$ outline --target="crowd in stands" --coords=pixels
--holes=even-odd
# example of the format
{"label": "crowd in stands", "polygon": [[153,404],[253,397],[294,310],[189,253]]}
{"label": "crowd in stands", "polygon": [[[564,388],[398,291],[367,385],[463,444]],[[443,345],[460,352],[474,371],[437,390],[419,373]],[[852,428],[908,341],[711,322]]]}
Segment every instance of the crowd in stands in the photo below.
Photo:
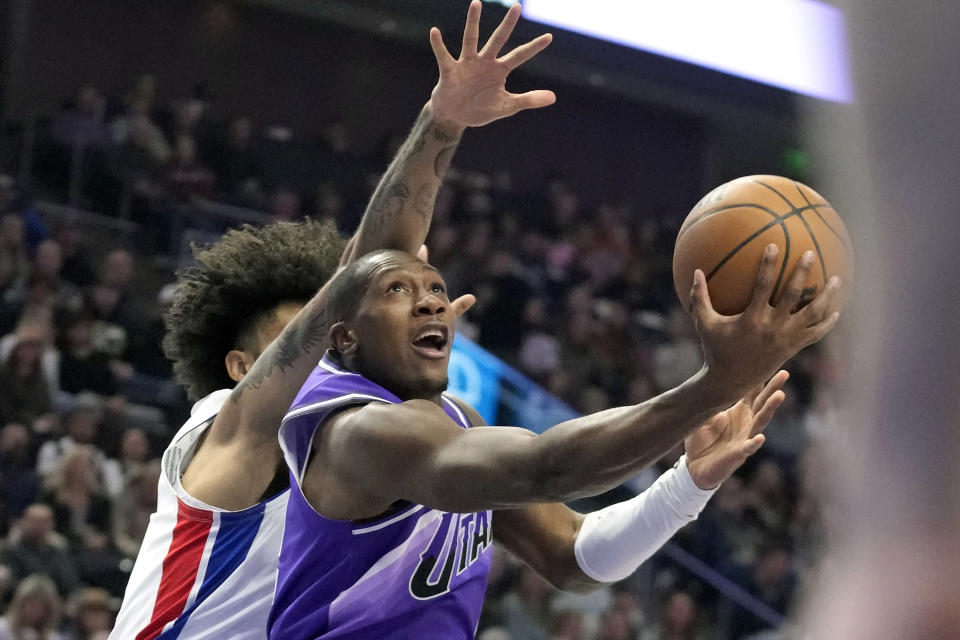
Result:
{"label": "crowd in stands", "polygon": [[[330,121],[320,140],[300,140],[284,129],[264,129],[246,117],[219,121],[211,115],[212,98],[202,85],[192,95],[161,106],[155,78],[143,75],[124,96],[107,97],[88,85],[51,120],[36,151],[34,180],[28,185],[0,176],[0,610],[0,640],[105,638],[155,503],[160,453],[188,409],[159,347],[163,313],[186,232],[212,238],[235,220],[205,214],[204,203],[219,202],[277,221],[307,216],[333,219],[345,233],[352,231],[399,138],[388,139],[374,154],[355,149],[346,122]],[[700,366],[699,343],[685,312],[676,305],[670,268],[673,239],[684,212],[647,211],[628,201],[585,203],[559,172],[530,190],[514,184],[508,169],[490,176],[456,166],[439,195],[428,246],[452,293],[475,292],[479,301],[459,329],[581,412],[643,401],[683,380]],[[698,521],[679,533],[674,542],[777,611],[788,613],[821,546],[816,446],[829,409],[830,360],[812,349],[792,362],[788,395],[761,454],[722,486]],[[771,637],[768,625],[672,561],[658,556],[625,582],[584,597],[560,593],[498,547],[479,637],[485,640],[703,640]],[[128,243],[96,241],[84,213],[55,219],[41,213],[38,201],[53,200],[139,225]],[[639,492],[674,461],[679,451],[628,485]],[[626,488],[601,499],[623,499]]]}

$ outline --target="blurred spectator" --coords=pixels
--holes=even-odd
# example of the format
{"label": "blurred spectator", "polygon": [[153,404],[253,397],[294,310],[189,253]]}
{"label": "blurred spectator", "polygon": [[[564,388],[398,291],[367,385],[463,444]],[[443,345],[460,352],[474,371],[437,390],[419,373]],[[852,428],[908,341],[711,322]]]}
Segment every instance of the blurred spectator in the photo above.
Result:
{"label": "blurred spectator", "polygon": [[[67,412],[64,420],[66,435],[57,440],[46,441],[40,448],[37,459],[37,471],[44,478],[49,478],[61,467],[64,460],[75,448],[88,445],[94,445],[99,435],[103,413],[101,409],[102,403],[95,397],[89,394],[80,394],[74,399],[74,404]],[[123,484],[122,467],[115,461],[111,460],[99,449],[92,447],[91,452],[98,476],[109,494],[116,495],[122,490]]]}
{"label": "blurred spectator", "polygon": [[706,640],[707,637],[699,627],[697,617],[697,603],[688,593],[681,591],[674,591],[668,596],[663,604],[655,627],[644,631],[640,636],[640,640]]}
{"label": "blurred spectator", "polygon": [[218,186],[218,191],[230,201],[255,204],[262,198],[264,171],[263,161],[253,145],[253,121],[248,117],[236,117],[230,123],[226,137],[214,144],[208,158]]}
{"label": "blurred spectator", "polygon": [[690,319],[682,308],[675,306],[668,315],[667,322],[668,341],[655,348],[653,374],[658,387],[662,389],[669,389],[681,383],[700,368],[702,361],[699,340],[696,336]]}
{"label": "blurred spectator", "polygon": [[115,601],[106,590],[98,588],[84,588],[73,595],[68,603],[68,614],[70,619],[69,634],[70,640],[105,640],[112,628],[116,609]]}
{"label": "blurred spectator", "polygon": [[7,611],[0,621],[0,640],[67,640],[58,631],[62,605],[56,586],[48,577],[41,575],[30,575],[21,582]]}
{"label": "blurred spectator", "polygon": [[298,219],[301,215],[301,197],[295,190],[285,185],[281,185],[275,189],[270,200],[270,214],[274,221],[292,221]]}
{"label": "blurred spectator", "polygon": [[24,224],[22,219],[17,213],[7,213],[0,216],[0,295],[4,295],[9,291],[15,291],[25,286],[29,272],[29,262],[26,250]]}
{"label": "blurred spectator", "polygon": [[317,186],[313,195],[314,199],[312,217],[319,220],[331,220],[341,228],[346,218],[346,199],[339,187],[331,182],[327,181]]}
{"label": "blurred spectator", "polygon": [[170,116],[163,126],[169,140],[175,140],[182,135],[194,137],[205,134],[206,125],[205,119],[209,105],[210,95],[202,85],[198,85],[195,89],[192,96],[177,98],[171,104]]}
{"label": "blurred spectator", "polygon": [[149,440],[143,429],[132,427],[125,430],[121,437],[118,457],[116,461],[120,476],[124,479],[124,484],[139,467],[148,461],[150,450]]}
{"label": "blurred spectator", "polygon": [[[78,393],[82,391],[88,391],[104,396],[111,396],[117,393],[118,385],[110,365],[111,359],[108,354],[97,349],[94,343],[94,323],[90,315],[84,311],[68,315],[63,324],[63,337],[62,341],[59,385],[62,390],[69,393]],[[109,288],[102,291],[110,292]]]}
{"label": "blurred spectator", "polygon": [[155,192],[154,180],[158,180],[171,157],[172,152],[166,138],[161,130],[152,120],[150,114],[151,101],[147,98],[135,96],[130,99],[126,113],[114,120],[110,126],[112,160],[114,167],[113,171],[117,178],[130,189],[139,194],[147,194]]}
{"label": "blurred spectator", "polygon": [[92,445],[75,445],[62,458],[59,465],[46,480],[43,492],[43,501],[53,509],[56,529],[64,534],[78,548],[102,549],[107,546],[111,529],[110,519],[112,506],[103,484],[98,459],[103,457]]}
{"label": "blurred spectator", "polygon": [[81,445],[93,444],[97,438],[102,418],[101,403],[97,398],[89,394],[80,394],[74,399],[74,403],[67,411],[63,419],[65,435],[57,440],[51,440],[43,444],[39,451],[37,459],[37,471],[44,477],[50,476],[60,465],[63,458],[74,448]]}
{"label": "blurred spectator", "polygon": [[153,303],[145,313],[141,321],[141,328],[128,336],[129,341],[126,353],[127,357],[138,373],[162,379],[172,379],[172,368],[170,363],[163,353],[161,346],[161,342],[166,331],[163,319],[163,315],[170,307],[175,289],[175,285],[169,284],[160,289]]}
{"label": "blurred spectator", "polygon": [[129,335],[136,331],[137,325],[133,319],[125,314],[125,305],[122,293],[116,289],[100,284],[96,284],[88,289],[86,298],[87,310],[91,316],[92,344],[95,350],[103,353],[114,358],[121,356],[126,351]]}
{"label": "blurred spectator", "polygon": [[159,460],[155,460],[131,468],[126,477],[127,481],[124,490],[115,501],[112,522],[112,536],[113,544],[122,555],[132,559],[136,557],[151,516],[156,509],[157,499],[157,484],[161,471]]}
{"label": "blurred spectator", "polygon": [[97,349],[118,358],[125,351],[129,336],[139,331],[142,321],[141,317],[140,302],[136,299],[133,284],[136,263],[134,255],[126,249],[113,249],[105,255],[96,284],[88,288],[86,298],[87,304],[95,319],[94,336],[94,344]]}
{"label": "blurred spectator", "polygon": [[148,105],[149,113],[154,109],[158,87],[158,81],[156,77],[150,74],[145,73],[138,76],[135,80],[132,87],[130,95],[130,100],[142,100]]}
{"label": "blurred spectator", "polygon": [[126,249],[114,249],[105,256],[98,280],[101,285],[116,291],[122,296],[129,293],[136,265],[134,255]]}
{"label": "blurred spectator", "polygon": [[[778,540],[768,546],[759,556],[754,565],[741,567],[738,579],[745,588],[756,595],[775,610],[786,615],[793,599],[796,583],[796,577],[793,567],[793,558],[791,550],[785,545],[783,540]],[[728,638],[739,638],[770,627],[767,623],[745,610],[735,606],[729,615],[728,630]]]}
{"label": "blurred spectator", "polygon": [[39,486],[39,479],[34,469],[35,454],[28,429],[25,425],[16,423],[7,423],[0,430],[0,519],[0,535],[7,535],[7,524],[12,516],[19,517],[27,507],[36,500]]}
{"label": "blurred spectator", "polygon": [[488,628],[480,632],[476,640],[516,640],[506,630],[501,627],[488,627]]}
{"label": "blurred spectator", "polygon": [[504,627],[512,637],[525,640],[549,640],[549,616],[548,605],[550,594],[552,589],[548,583],[529,567],[524,566],[521,570],[517,589],[506,596],[503,601],[502,612]]}
{"label": "blurred spectator", "polygon": [[541,380],[544,376],[558,367],[560,363],[560,345],[548,326],[547,301],[542,298],[532,298],[527,301],[524,311],[522,328],[523,340],[520,349],[519,362],[523,371],[535,379]]}
{"label": "blurred spectator", "polygon": [[44,336],[36,330],[36,326],[26,325],[16,334],[16,342],[6,360],[0,363],[0,422],[17,422],[27,425],[33,425],[36,420],[50,412],[52,408],[52,398],[42,367],[42,357],[44,349]]}
{"label": "blurred spectator", "polygon": [[96,276],[92,264],[92,253],[84,227],[76,220],[69,220],[59,226],[55,233],[55,238],[59,243],[62,251],[63,263],[61,272],[66,280],[79,287],[83,287],[93,282]]}
{"label": "blurred spectator", "polygon": [[[531,293],[531,288],[522,276],[515,258],[506,250],[498,249],[488,258],[486,274],[482,281],[484,289],[489,297],[485,300],[482,309],[482,316],[478,319],[481,330],[481,340],[488,348],[501,353],[505,352],[516,353],[520,346],[523,337],[518,329],[517,319],[523,317],[524,308]],[[477,262],[471,268],[476,269]]]}
{"label": "blurred spectator", "polygon": [[788,493],[787,481],[783,467],[773,459],[766,459],[759,462],[751,475],[749,487],[753,499],[752,508],[761,523],[771,531],[782,531],[788,524],[790,504],[790,497]]}
{"label": "blurred spectator", "polygon": [[563,610],[554,613],[551,621],[550,636],[550,640],[584,640],[584,636],[582,615],[579,611],[569,610]]}
{"label": "blurred spectator", "polygon": [[24,236],[26,245],[29,251],[35,249],[40,242],[50,236],[50,230],[46,220],[35,208],[32,201],[26,192],[10,175],[0,173],[0,217],[10,213],[18,214],[21,218],[24,226]]}
{"label": "blurred spectator", "polygon": [[688,542],[690,549],[696,556],[728,573],[733,566],[753,562],[757,541],[756,528],[748,525],[746,512],[750,502],[750,495],[741,476],[735,475],[723,482],[714,497],[701,514],[696,527],[692,529]]}
{"label": "blurred spectator", "polygon": [[22,341],[42,344],[42,352],[40,358],[40,362],[48,393],[54,396],[59,389],[60,354],[53,344],[53,336],[52,313],[48,307],[42,306],[25,310],[15,331],[0,338],[0,369],[7,366],[16,347]]}
{"label": "blurred spectator", "polygon": [[637,636],[630,622],[629,617],[626,613],[618,610],[610,610],[603,616],[597,636],[595,640],[636,640]]}
{"label": "blurred spectator", "polygon": [[36,316],[52,316],[52,312],[56,310],[57,281],[35,272],[30,274],[23,288],[10,289],[0,302],[0,330],[5,334],[15,327],[19,319]]}
{"label": "blurred spectator", "polygon": [[[146,96],[134,96],[130,99],[125,113],[110,123],[110,139],[114,146],[127,149],[138,154],[141,160],[137,165],[150,169],[159,169],[169,160],[171,149],[161,129],[152,121],[150,111],[153,102]],[[133,158],[128,155],[128,160]]]}
{"label": "blurred spectator", "polygon": [[9,567],[15,578],[22,579],[31,574],[43,574],[52,578],[61,593],[70,593],[79,586],[78,570],[65,538],[54,531],[54,515],[51,508],[44,504],[33,504],[26,509],[6,539],[6,544],[0,554],[0,563]]}
{"label": "blurred spectator", "polygon": [[79,89],[75,103],[66,107],[53,122],[51,126],[52,137],[55,142],[67,148],[100,148],[106,145],[109,138],[108,131],[104,121],[105,99],[98,89],[90,85],[85,85]]}
{"label": "blurred spectator", "polygon": [[53,290],[52,306],[54,310],[76,310],[83,304],[79,288],[64,278],[62,272],[64,261],[63,251],[59,242],[51,237],[40,242],[35,249],[31,267],[33,276],[45,279],[49,282]]}
{"label": "blurred spectator", "polygon": [[198,157],[197,144],[194,138],[185,132],[176,136],[174,148],[164,172],[164,182],[174,201],[179,202],[186,202],[198,197],[208,197],[212,192],[214,181],[214,174],[202,162]]}

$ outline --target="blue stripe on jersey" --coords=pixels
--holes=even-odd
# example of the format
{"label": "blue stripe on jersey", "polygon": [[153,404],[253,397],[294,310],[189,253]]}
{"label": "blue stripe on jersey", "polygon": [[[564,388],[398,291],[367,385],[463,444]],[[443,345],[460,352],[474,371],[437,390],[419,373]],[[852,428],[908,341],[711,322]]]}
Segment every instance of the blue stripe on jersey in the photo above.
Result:
{"label": "blue stripe on jersey", "polygon": [[174,640],[178,637],[193,611],[212,593],[227,580],[246,558],[264,518],[266,502],[262,502],[250,508],[239,512],[221,512],[219,527],[200,588],[193,604],[179,617],[171,628],[159,636],[157,640]]}

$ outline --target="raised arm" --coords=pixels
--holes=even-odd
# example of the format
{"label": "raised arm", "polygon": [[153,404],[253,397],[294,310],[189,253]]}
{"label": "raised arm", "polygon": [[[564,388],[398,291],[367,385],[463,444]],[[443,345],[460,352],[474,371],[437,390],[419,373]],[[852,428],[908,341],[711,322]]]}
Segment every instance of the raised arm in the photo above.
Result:
{"label": "raised arm", "polygon": [[[414,253],[421,246],[429,230],[436,194],[465,127],[480,126],[526,109],[547,106],[555,100],[550,91],[537,91],[516,95],[505,89],[507,74],[550,44],[550,35],[544,35],[517,48],[502,57],[497,57],[519,18],[519,6],[512,8],[481,51],[477,50],[480,2],[475,0],[468,10],[461,56],[456,60],[448,53],[436,27],[429,34],[441,77],[405,142],[378,185],[356,233],[347,246],[341,266],[375,249],[394,248]],[[217,417],[210,437],[223,442],[235,442],[238,435],[275,447],[277,427],[303,382],[325,352],[329,325],[324,315],[325,286],[291,321],[276,340],[258,358],[234,390],[230,401]]]}
{"label": "raised arm", "polygon": [[544,49],[553,37],[545,34],[498,58],[520,17],[520,6],[514,5],[482,49],[478,50],[481,2],[476,0],[470,4],[459,59],[454,59],[445,47],[439,28],[430,29],[430,43],[439,68],[439,80],[408,137],[384,175],[366,211],[356,235],[356,240],[345,255],[345,262],[377,249],[396,249],[414,253],[423,241],[429,228],[436,194],[465,128],[485,125],[523,110],[548,106],[555,101],[554,93],[543,90],[514,95],[506,90],[505,83],[509,73]]}

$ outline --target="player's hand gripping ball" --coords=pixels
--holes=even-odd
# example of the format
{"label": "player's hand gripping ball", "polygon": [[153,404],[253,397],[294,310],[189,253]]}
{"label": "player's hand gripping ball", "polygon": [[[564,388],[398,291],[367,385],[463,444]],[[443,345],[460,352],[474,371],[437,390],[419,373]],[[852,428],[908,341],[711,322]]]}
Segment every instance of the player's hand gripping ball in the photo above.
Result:
{"label": "player's hand gripping ball", "polygon": [[779,299],[795,267],[806,250],[814,251],[814,264],[804,288],[800,307],[822,292],[831,276],[839,276],[843,282],[839,310],[849,289],[853,268],[852,244],[845,225],[829,203],[814,190],[798,182],[778,176],[758,175],[739,178],[716,188],[697,203],[685,220],[679,232],[674,250],[673,273],[676,292],[685,310],[690,306],[689,298],[695,269],[700,268],[706,275],[710,297],[716,312],[726,315],[737,315],[745,310],[751,298],[759,266],[765,247],[772,243],[778,245],[780,264],[771,304]]}

